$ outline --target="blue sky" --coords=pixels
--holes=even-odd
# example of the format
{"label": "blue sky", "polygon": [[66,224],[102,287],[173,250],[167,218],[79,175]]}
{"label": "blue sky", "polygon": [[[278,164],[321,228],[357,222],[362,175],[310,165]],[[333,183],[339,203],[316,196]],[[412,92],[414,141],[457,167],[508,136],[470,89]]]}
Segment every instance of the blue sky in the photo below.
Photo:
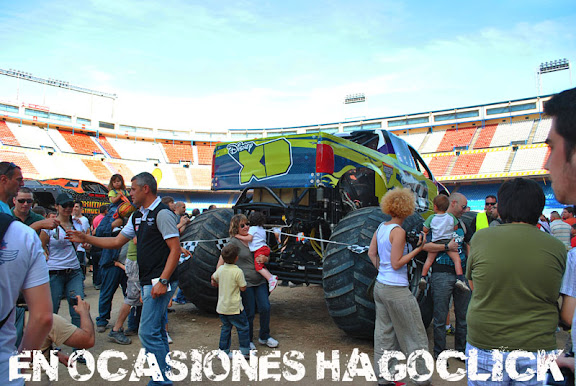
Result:
{"label": "blue sky", "polygon": [[[369,118],[428,111],[537,96],[536,69],[541,62],[563,58],[576,62],[576,7],[573,0],[549,2],[527,0],[470,2],[432,1],[207,1],[181,0],[147,1],[143,0],[31,1],[0,0],[0,23],[3,33],[0,55],[0,68],[22,70],[38,76],[64,80],[76,85],[118,94],[114,115],[122,123],[150,127],[219,130],[234,128],[269,128],[334,122],[361,116]],[[53,109],[60,106],[82,112],[88,110],[85,96],[66,95],[50,90],[47,104]],[[554,93],[570,87],[569,73],[564,71],[543,76],[542,94]],[[19,99],[32,103],[45,103],[46,91],[39,87],[18,85]],[[16,99],[15,80],[0,77],[0,100]],[[367,103],[344,106],[343,101],[346,94],[366,93]]]}

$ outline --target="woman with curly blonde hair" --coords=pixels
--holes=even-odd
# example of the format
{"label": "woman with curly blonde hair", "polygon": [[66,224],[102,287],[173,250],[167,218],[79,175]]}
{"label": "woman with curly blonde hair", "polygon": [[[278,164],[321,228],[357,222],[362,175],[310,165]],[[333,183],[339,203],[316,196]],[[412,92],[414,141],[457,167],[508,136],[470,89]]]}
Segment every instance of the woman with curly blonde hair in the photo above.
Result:
{"label": "woman with curly blonde hair", "polygon": [[[382,199],[380,205],[382,212],[391,216],[390,220],[381,224],[375,232],[371,242],[368,254],[373,264],[378,270],[374,291],[374,297],[376,308],[376,316],[374,336],[374,362],[380,385],[395,384],[389,380],[383,380],[379,370],[379,362],[384,352],[388,350],[401,350],[407,356],[416,350],[428,350],[428,341],[417,301],[409,289],[407,265],[424,247],[421,235],[418,246],[411,252],[407,254],[406,245],[406,232],[401,226],[405,218],[411,215],[415,208],[415,200],[414,193],[408,188],[389,190]],[[418,374],[426,374],[423,360],[417,360]],[[389,370],[393,374],[393,361],[389,361]]]}

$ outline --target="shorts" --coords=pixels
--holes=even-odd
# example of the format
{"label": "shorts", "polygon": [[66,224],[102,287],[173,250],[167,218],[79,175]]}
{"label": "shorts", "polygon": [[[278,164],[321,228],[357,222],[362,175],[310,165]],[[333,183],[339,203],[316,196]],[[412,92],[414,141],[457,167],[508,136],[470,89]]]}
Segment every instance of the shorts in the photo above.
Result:
{"label": "shorts", "polygon": [[125,264],[125,272],[127,276],[127,282],[126,295],[124,299],[124,303],[131,306],[141,306],[142,304],[140,300],[141,293],[141,289],[139,281],[139,271],[138,262],[126,259]]}
{"label": "shorts", "polygon": [[270,255],[270,249],[266,244],[258,249],[254,252],[254,262],[256,271],[260,271],[264,268],[264,264],[259,263],[256,261],[256,257],[263,255],[267,257],[271,256]]}

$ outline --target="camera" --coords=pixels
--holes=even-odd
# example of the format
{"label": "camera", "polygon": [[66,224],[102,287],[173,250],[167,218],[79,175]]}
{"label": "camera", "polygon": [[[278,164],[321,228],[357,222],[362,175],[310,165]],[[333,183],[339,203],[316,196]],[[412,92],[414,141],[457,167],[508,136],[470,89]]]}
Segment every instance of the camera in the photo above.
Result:
{"label": "camera", "polygon": [[71,290],[69,293],[69,302],[71,306],[73,306],[78,305],[78,301],[77,296],[74,290]]}

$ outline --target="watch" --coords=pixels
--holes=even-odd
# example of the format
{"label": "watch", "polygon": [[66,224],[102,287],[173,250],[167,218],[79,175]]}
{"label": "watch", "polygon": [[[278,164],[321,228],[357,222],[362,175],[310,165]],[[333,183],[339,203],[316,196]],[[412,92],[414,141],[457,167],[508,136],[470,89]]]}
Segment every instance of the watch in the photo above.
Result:
{"label": "watch", "polygon": [[448,244],[445,244],[444,247],[444,251],[449,251],[449,249]]}
{"label": "watch", "polygon": [[160,278],[159,280],[159,284],[160,283],[166,286],[168,285],[168,280],[166,279]]}

